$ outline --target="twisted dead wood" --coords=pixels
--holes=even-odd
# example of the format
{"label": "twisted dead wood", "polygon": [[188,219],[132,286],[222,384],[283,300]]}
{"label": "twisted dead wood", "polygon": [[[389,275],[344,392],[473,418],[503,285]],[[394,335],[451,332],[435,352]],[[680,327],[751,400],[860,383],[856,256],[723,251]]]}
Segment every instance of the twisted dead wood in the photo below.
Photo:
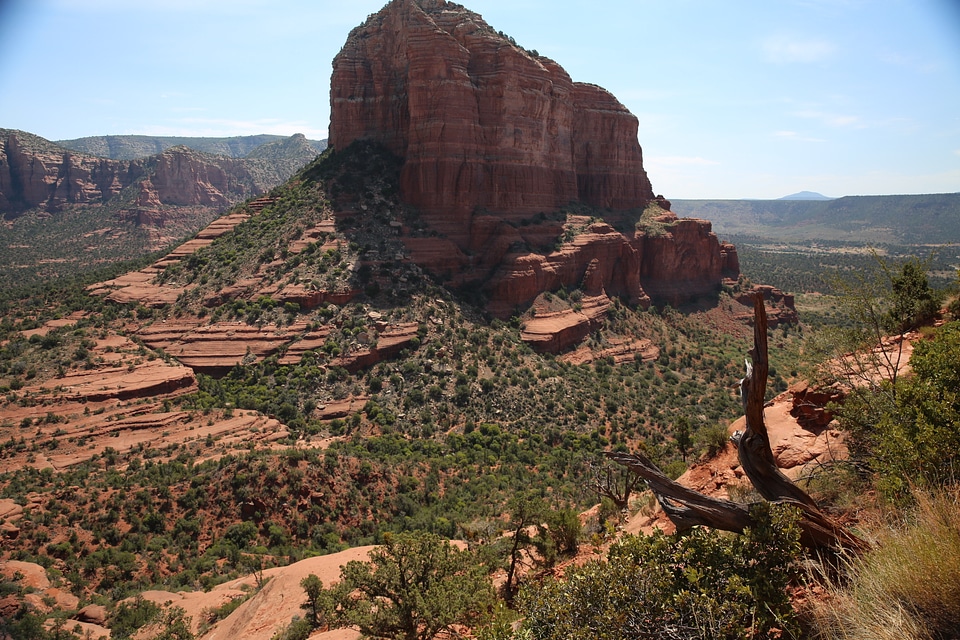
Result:
{"label": "twisted dead wood", "polygon": [[[870,545],[834,522],[821,511],[814,500],[780,471],[773,456],[768,433],[763,418],[764,398],[769,367],[767,356],[767,317],[762,296],[754,295],[754,345],[747,363],[747,373],[740,385],[747,427],[738,444],[738,454],[741,466],[758,493],[770,502],[793,505],[800,510],[801,544],[815,550],[866,550]],[[749,505],[709,497],[683,486],[668,478],[647,458],[641,454],[607,452],[608,458],[628,468],[644,480],[657,498],[661,506],[680,532],[698,525],[739,533],[753,524]]]}

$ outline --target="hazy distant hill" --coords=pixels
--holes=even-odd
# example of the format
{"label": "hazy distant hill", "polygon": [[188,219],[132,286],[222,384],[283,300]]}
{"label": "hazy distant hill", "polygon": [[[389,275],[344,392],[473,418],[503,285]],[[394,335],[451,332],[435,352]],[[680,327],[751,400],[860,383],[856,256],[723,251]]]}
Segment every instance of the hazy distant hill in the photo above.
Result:
{"label": "hazy distant hill", "polygon": [[703,218],[713,222],[715,231],[723,235],[744,235],[784,240],[822,239],[872,243],[931,244],[960,242],[960,193],[946,194],[880,196],[850,196],[829,200],[672,200],[673,210],[681,217]]}
{"label": "hazy distant hill", "polygon": [[[262,145],[289,139],[285,136],[263,134],[259,135],[217,138],[197,137],[171,137],[132,135],[112,135],[85,137],[71,140],[55,141],[58,145],[79,152],[117,160],[133,160],[158,154],[174,146],[185,146],[197,151],[236,158],[245,157]],[[313,149],[316,155],[322,152],[327,146],[326,141],[312,141],[304,139]]]}
{"label": "hazy distant hill", "polygon": [[264,162],[276,168],[279,174],[287,176],[292,175],[305,165],[305,158],[309,160],[323,151],[326,147],[326,141],[319,142],[306,139],[302,134],[296,134],[290,137],[282,138],[267,142],[255,148],[243,157],[244,159]]}
{"label": "hazy distant hill", "polygon": [[779,198],[779,200],[817,200],[821,201],[834,199],[817,192],[806,191],[803,191]]}

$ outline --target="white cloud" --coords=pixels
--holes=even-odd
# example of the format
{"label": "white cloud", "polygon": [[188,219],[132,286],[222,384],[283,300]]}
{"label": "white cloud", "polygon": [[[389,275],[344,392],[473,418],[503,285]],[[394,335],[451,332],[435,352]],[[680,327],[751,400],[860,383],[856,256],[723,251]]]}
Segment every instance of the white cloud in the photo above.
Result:
{"label": "white cloud", "polygon": [[799,39],[789,36],[770,36],[762,42],[762,48],[768,60],[777,63],[811,63],[824,61],[832,56],[836,50],[836,46],[826,40],[812,39]]}
{"label": "white cloud", "polygon": [[941,70],[944,66],[942,62],[924,60],[916,55],[909,55],[896,52],[886,52],[878,55],[879,61],[889,65],[898,67],[913,72],[925,75],[931,74]]}
{"label": "white cloud", "polygon": [[817,120],[828,126],[839,128],[865,128],[858,116],[852,115],[838,114],[813,110],[793,111],[791,115],[801,118]]}

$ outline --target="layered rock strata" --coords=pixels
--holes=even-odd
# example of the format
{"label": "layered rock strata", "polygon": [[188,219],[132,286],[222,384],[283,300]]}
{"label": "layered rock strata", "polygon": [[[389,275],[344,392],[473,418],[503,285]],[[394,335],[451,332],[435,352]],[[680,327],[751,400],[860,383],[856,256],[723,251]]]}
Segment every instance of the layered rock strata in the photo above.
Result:
{"label": "layered rock strata", "polygon": [[[735,247],[719,242],[708,221],[676,218],[667,201],[655,196],[645,171],[638,139],[638,120],[610,93],[596,85],[574,82],[556,62],[519,47],[462,6],[440,0],[394,0],[352,32],[332,65],[330,145],[341,151],[356,141],[378,142],[402,160],[399,181],[401,199],[420,210],[428,233],[400,233],[411,260],[453,286],[467,286],[484,291],[490,313],[501,318],[526,309],[542,291],[580,288],[587,297],[620,297],[631,304],[648,305],[652,298],[675,304],[719,290],[722,281],[740,276]],[[572,203],[587,206],[600,217],[554,215]],[[555,337],[547,343],[569,343],[569,339]]]}
{"label": "layered rock strata", "polygon": [[455,240],[462,250],[469,246],[474,213],[486,211],[513,222],[578,201],[602,208],[624,209],[640,207],[654,196],[642,164],[642,152],[637,139],[638,121],[614,96],[597,86],[574,82],[556,62],[519,48],[493,30],[480,16],[443,0],[395,0],[352,32],[335,61],[331,85],[331,146],[342,150],[356,139],[376,140],[404,159],[401,175],[402,198],[424,211],[431,225]]}
{"label": "layered rock strata", "polygon": [[221,211],[244,199],[261,194],[285,178],[271,169],[266,161],[238,159],[207,155],[182,146],[172,147],[157,155],[132,161],[113,160],[83,154],[60,147],[37,136],[20,131],[0,129],[0,215],[10,218],[32,208],[54,213],[70,205],[96,205],[111,202],[125,189],[131,186],[137,190],[130,212],[148,222],[158,217],[164,207],[179,206],[203,206]]}

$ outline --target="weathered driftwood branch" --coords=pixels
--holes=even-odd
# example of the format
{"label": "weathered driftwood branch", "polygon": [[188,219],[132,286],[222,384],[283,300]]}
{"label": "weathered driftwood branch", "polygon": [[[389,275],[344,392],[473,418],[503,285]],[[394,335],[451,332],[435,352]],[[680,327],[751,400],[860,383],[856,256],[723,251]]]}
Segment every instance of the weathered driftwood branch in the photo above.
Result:
{"label": "weathered driftwood branch", "polygon": [[737,446],[741,467],[759,494],[769,501],[791,501],[806,505],[816,511],[817,506],[814,500],[780,471],[774,459],[763,415],[764,403],[769,367],[767,343],[767,318],[762,296],[758,294],[754,296],[754,347],[749,353],[751,359],[747,363],[747,373],[740,383],[746,426]]}
{"label": "weathered driftwood branch", "polygon": [[727,531],[742,532],[751,522],[748,505],[713,498],[699,493],[672,480],[664,474],[645,455],[614,452],[604,454],[610,459],[628,468],[644,480],[656,497],[664,510],[680,531],[686,530],[697,525],[703,525]]}
{"label": "weathered driftwood branch", "polygon": [[[841,549],[861,550],[868,548],[867,543],[842,528],[821,512],[813,499],[779,470],[772,453],[768,434],[763,418],[764,398],[769,367],[767,356],[767,319],[762,297],[754,296],[754,347],[750,352],[751,359],[747,363],[747,375],[741,382],[741,393],[747,426],[737,446],[741,467],[757,491],[768,501],[794,505],[801,511],[801,542],[810,549]],[[749,505],[708,497],[670,480],[644,455],[608,452],[608,458],[628,468],[644,480],[653,492],[664,510],[680,531],[699,525],[739,533],[752,524]]]}

